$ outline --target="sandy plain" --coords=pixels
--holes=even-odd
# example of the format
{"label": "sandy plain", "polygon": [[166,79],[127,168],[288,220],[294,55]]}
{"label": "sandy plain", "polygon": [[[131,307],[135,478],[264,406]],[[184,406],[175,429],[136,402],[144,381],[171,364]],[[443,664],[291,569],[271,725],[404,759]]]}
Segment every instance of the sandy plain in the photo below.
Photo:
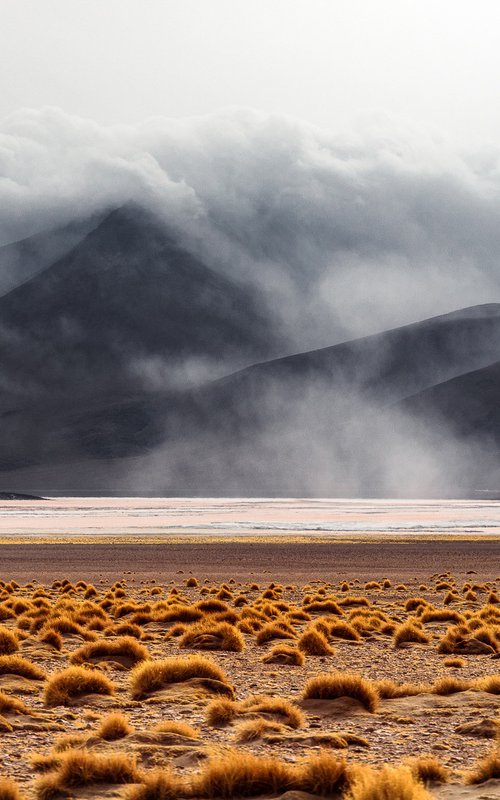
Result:
{"label": "sandy plain", "polygon": [[[320,501],[146,501],[91,499],[5,504],[0,508],[1,553],[0,616],[0,692],[25,704],[24,711],[0,710],[0,773],[15,780],[22,798],[128,798],[150,800],[177,797],[353,798],[357,800],[422,800],[426,797],[487,800],[500,797],[498,736],[500,728],[500,575],[497,502],[447,503]],[[80,669],[111,681],[111,694],[81,689],[53,706],[47,699],[52,679],[77,662]],[[171,659],[189,660],[200,655],[224,673],[218,684],[199,675],[172,681]],[[133,691],[142,665],[170,665],[160,682],[140,697]],[[115,711],[125,715],[132,730],[111,741],[100,736],[101,720]],[[356,691],[339,688],[339,676],[358,675],[376,696],[375,707],[367,708]],[[431,756],[448,774],[423,786],[423,761],[410,767],[407,759]],[[330,699],[306,698],[308,681],[325,674],[330,682]],[[20,655],[42,672],[37,680],[22,676],[9,658]],[[124,637],[145,648],[147,659],[133,666]],[[257,779],[254,756],[272,758],[271,777]],[[483,758],[489,758],[490,771],[480,783],[467,783]],[[330,776],[345,761],[350,779],[335,788]],[[222,720],[209,710],[220,701],[230,701],[229,719]],[[300,663],[286,663],[271,651],[290,647]],[[112,774],[105,770],[117,755],[128,763]],[[5,650],[9,634],[17,640],[13,651]],[[178,722],[190,724],[194,731],[170,728]],[[407,637],[401,630],[407,624],[418,632]],[[384,778],[386,764],[397,770]],[[218,764],[226,777],[213,776]],[[250,699],[256,695],[264,700],[252,706]],[[313,769],[323,778],[310,782]],[[473,639],[483,644],[467,651]],[[245,725],[255,729],[245,740]],[[284,764],[289,773],[275,777]]]}

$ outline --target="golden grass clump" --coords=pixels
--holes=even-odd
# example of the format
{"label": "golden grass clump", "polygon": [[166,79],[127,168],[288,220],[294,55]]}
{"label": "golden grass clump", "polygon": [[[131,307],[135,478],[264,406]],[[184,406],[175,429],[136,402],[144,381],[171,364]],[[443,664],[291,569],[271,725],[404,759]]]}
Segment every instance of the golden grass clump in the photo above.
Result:
{"label": "golden grass clump", "polygon": [[249,715],[270,716],[273,718],[278,717],[278,721],[294,729],[301,727],[304,723],[304,716],[300,709],[292,702],[286,698],[252,695],[241,702],[237,704],[237,714]]}
{"label": "golden grass clump", "polygon": [[15,633],[4,626],[0,626],[0,655],[9,655],[15,653],[19,648],[19,644],[18,639]]}
{"label": "golden grass clump", "polygon": [[345,620],[332,623],[329,627],[329,637],[343,639],[349,641],[361,641],[361,636],[353,625]]}
{"label": "golden grass clump", "polygon": [[195,624],[189,627],[180,640],[179,645],[183,648],[187,648],[213,650],[219,650],[233,652],[241,652],[245,646],[245,642],[241,631],[233,625],[226,622],[212,622],[208,619]]}
{"label": "golden grass clump", "polygon": [[223,727],[227,725],[238,717],[243,716],[257,717],[265,719],[270,718],[294,729],[301,727],[304,723],[304,716],[299,708],[293,703],[285,698],[262,696],[250,696],[242,702],[238,702],[223,698],[213,700],[206,708],[206,715],[207,723],[213,727]]}
{"label": "golden grass clump", "polygon": [[238,704],[234,701],[227,698],[216,698],[207,705],[205,713],[207,724],[212,727],[222,727],[227,725],[237,717],[238,713]]}
{"label": "golden grass clump", "polygon": [[11,674],[26,678],[32,680],[44,680],[46,676],[45,672],[35,664],[28,660],[16,654],[0,656],[0,675]]}
{"label": "golden grass clump", "polygon": [[36,789],[39,800],[49,800],[61,794],[67,794],[67,790],[96,784],[118,784],[135,783],[140,781],[140,774],[137,768],[135,760],[124,753],[114,752],[99,754],[83,749],[69,750],[61,754],[58,766],[38,781]]}
{"label": "golden grass clump", "polygon": [[332,673],[319,675],[310,679],[306,684],[303,691],[303,699],[333,700],[342,697],[349,697],[359,701],[369,712],[374,712],[378,706],[379,700],[379,695],[375,684],[357,674],[336,672]]}
{"label": "golden grass clump", "polygon": [[299,639],[298,638],[297,647],[305,654],[311,656],[319,656],[334,655],[334,649],[330,646],[326,637],[322,631],[315,628],[309,628],[303,632]]}
{"label": "golden grass clump", "polygon": [[407,759],[406,763],[410,769],[413,777],[425,784],[434,783],[447,783],[450,776],[450,770],[442,764],[437,758],[431,755],[425,755]]}
{"label": "golden grass clump", "polygon": [[32,713],[28,707],[19,699],[9,695],[2,691],[0,691],[0,714],[18,714],[29,715]]}
{"label": "golden grass clump", "polygon": [[365,767],[358,767],[355,771],[353,782],[348,796],[350,800],[431,800],[431,797],[421,782],[415,778],[408,766],[399,766],[395,767],[384,766],[379,771],[367,766]]}
{"label": "golden grass clump", "polygon": [[126,800],[175,800],[184,795],[180,779],[174,775],[170,768],[152,770],[141,777],[142,782],[139,786],[135,786],[129,790],[126,795]]}
{"label": "golden grass clump", "polygon": [[24,800],[24,795],[22,795],[20,790],[18,784],[11,779],[7,777],[0,777],[0,800]]}
{"label": "golden grass clump", "polygon": [[446,609],[426,608],[420,616],[420,621],[424,624],[432,622],[448,622],[462,623],[466,620],[461,614],[454,610],[450,609]]}
{"label": "golden grass clump", "polygon": [[198,739],[200,735],[196,729],[187,723],[180,721],[168,720],[164,720],[154,725],[154,730],[163,733],[171,733],[191,739]]}
{"label": "golden grass clump", "polygon": [[84,645],[71,654],[70,663],[78,665],[88,662],[108,659],[122,662],[125,660],[128,665],[133,665],[151,658],[148,650],[133,637],[125,636],[115,639],[101,639],[95,642],[91,642]]}
{"label": "golden grass clump", "polygon": [[263,645],[275,639],[296,639],[296,634],[288,623],[284,622],[275,622],[273,623],[269,623],[265,625],[258,631],[256,639],[257,645]]}
{"label": "golden grass clump", "polygon": [[296,666],[302,666],[305,659],[303,653],[298,648],[283,644],[276,644],[268,653],[261,658],[264,663],[275,663]]}
{"label": "golden grass clump", "polygon": [[62,649],[63,641],[61,634],[54,630],[49,629],[44,632],[41,632],[38,638],[41,643],[45,644],[54,648],[55,650],[59,651]]}
{"label": "golden grass clump", "polygon": [[492,779],[500,779],[500,746],[497,744],[492,751],[479,761],[476,765],[466,776],[465,782],[469,785],[473,785],[482,783]]}
{"label": "golden grass clump", "polygon": [[287,730],[286,726],[278,722],[261,718],[257,718],[242,722],[238,726],[236,731],[235,740],[240,743],[252,742],[264,738],[270,734],[285,734]]}
{"label": "golden grass clump", "polygon": [[393,637],[393,642],[396,647],[400,647],[404,644],[409,643],[419,643],[426,644],[430,641],[429,636],[425,633],[417,622],[411,619],[409,619],[396,628]]}
{"label": "golden grass clump", "polygon": [[131,673],[131,691],[133,699],[141,699],[164,688],[170,684],[187,681],[196,678],[207,679],[213,682],[213,690],[232,695],[233,691],[223,670],[214,662],[202,656],[195,655],[185,658],[174,657],[161,660],[150,660],[137,665]]}
{"label": "golden grass clump", "polygon": [[57,672],[50,676],[45,687],[44,700],[46,706],[50,707],[69,704],[73,701],[85,695],[96,694],[109,696],[114,694],[114,685],[105,675],[96,670],[91,670],[76,666],[71,666],[60,672]]}
{"label": "golden grass clump", "polygon": [[115,741],[123,738],[133,732],[133,729],[125,715],[119,712],[113,712],[102,718],[96,735],[107,741]]}
{"label": "golden grass clump", "polygon": [[336,601],[329,599],[331,600],[322,600],[305,603],[303,607],[304,611],[309,614],[336,615],[341,616],[343,612],[339,605]]}
{"label": "golden grass clump", "polygon": [[193,795],[206,798],[219,798],[223,800],[236,797],[252,797],[264,794],[275,794],[282,793],[295,788],[292,778],[294,772],[290,765],[270,757],[258,757],[248,753],[229,753],[221,758],[210,760],[193,779]]}
{"label": "golden grass clump", "polygon": [[468,690],[471,686],[471,682],[463,679],[457,678],[453,676],[444,676],[437,680],[432,686],[432,693],[439,695],[448,695]]}
{"label": "golden grass clump", "polygon": [[443,665],[448,668],[462,668],[465,666],[465,662],[463,658],[459,657],[452,657],[443,659]]}
{"label": "golden grass clump", "polygon": [[203,766],[200,772],[193,777],[190,789],[191,796],[223,800],[238,797],[256,797],[260,795],[274,795],[294,790],[308,792],[325,796],[335,794],[347,787],[349,782],[349,773],[345,762],[324,751],[296,765],[289,764],[270,757],[259,757],[252,754],[233,751],[215,760],[211,760]]}

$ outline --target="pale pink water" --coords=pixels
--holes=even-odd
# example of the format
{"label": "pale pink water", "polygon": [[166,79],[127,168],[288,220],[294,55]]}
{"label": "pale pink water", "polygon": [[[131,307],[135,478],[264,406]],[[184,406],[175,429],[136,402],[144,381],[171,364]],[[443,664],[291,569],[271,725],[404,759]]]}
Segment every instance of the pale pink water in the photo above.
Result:
{"label": "pale pink water", "polygon": [[0,501],[0,536],[53,536],[57,537],[90,535],[119,536],[177,535],[188,536],[281,535],[294,534],[327,537],[378,535],[406,536],[411,537],[448,535],[500,537],[500,502],[492,500],[405,500],[208,498],[51,498],[41,501]]}

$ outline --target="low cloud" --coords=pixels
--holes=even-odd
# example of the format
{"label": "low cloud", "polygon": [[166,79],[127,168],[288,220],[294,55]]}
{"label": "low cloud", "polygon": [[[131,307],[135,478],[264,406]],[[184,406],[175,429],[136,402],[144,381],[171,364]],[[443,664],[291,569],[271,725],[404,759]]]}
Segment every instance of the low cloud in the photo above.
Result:
{"label": "low cloud", "polygon": [[106,127],[50,108],[39,111],[21,110],[5,119],[0,127],[0,243],[7,243],[135,199],[156,211],[179,241],[213,268],[265,288],[288,333],[291,350],[320,346],[464,306],[500,299],[500,271],[496,260],[500,247],[500,151],[458,152],[447,145],[407,131],[389,135],[381,129],[338,134],[325,132],[295,120],[243,110],[184,120],[152,119],[140,125]]}

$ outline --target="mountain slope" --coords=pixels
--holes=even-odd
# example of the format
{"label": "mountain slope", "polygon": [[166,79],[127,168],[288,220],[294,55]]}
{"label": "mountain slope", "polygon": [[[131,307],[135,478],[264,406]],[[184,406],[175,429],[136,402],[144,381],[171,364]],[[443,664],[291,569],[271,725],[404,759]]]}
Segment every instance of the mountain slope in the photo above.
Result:
{"label": "mountain slope", "polygon": [[93,229],[99,224],[103,215],[95,215],[81,220],[76,220],[65,226],[36,234],[21,240],[0,247],[0,297],[20,285],[48,267],[75,247]]}
{"label": "mountain slope", "polygon": [[5,411],[31,402],[38,397],[49,403],[61,393],[77,402],[81,394],[95,398],[96,392],[118,394],[140,390],[155,369],[168,382],[170,373],[182,368],[186,359],[233,365],[248,363],[275,353],[279,341],[267,311],[256,293],[217,274],[177,245],[154,216],[133,205],[112,212],[74,248],[55,263],[0,299],[0,358],[3,366],[0,387],[0,407]]}
{"label": "mountain slope", "polygon": [[[97,467],[104,493],[108,490],[134,491],[141,479],[141,490],[185,494],[416,494],[468,492],[485,479],[485,471],[470,468],[471,439],[475,437],[473,458],[479,465],[486,408],[478,406],[474,417],[472,400],[482,386],[471,384],[469,406],[464,399],[461,429],[436,421],[435,409],[412,398],[446,392],[445,416],[465,397],[462,384],[474,370],[487,373],[500,354],[500,305],[475,307],[324,349],[261,363],[190,391],[144,392],[113,398],[98,396],[91,402],[79,403],[76,397],[70,407],[34,407],[3,417],[0,426],[2,441],[0,466],[5,469],[36,463],[50,465],[51,482],[56,483],[54,464],[95,463]],[[491,380],[490,411],[499,395],[499,385]],[[490,471],[496,457],[492,451],[484,461]],[[47,488],[38,483],[24,488],[41,492]],[[469,420],[469,443],[461,437]],[[116,477],[120,460],[123,466],[119,482]],[[82,477],[81,489],[85,492],[87,478]]]}
{"label": "mountain slope", "polygon": [[481,438],[500,448],[500,361],[486,367],[464,374],[415,394],[400,403],[399,407],[406,413],[422,419],[433,419],[441,422],[461,436],[468,437]]}

